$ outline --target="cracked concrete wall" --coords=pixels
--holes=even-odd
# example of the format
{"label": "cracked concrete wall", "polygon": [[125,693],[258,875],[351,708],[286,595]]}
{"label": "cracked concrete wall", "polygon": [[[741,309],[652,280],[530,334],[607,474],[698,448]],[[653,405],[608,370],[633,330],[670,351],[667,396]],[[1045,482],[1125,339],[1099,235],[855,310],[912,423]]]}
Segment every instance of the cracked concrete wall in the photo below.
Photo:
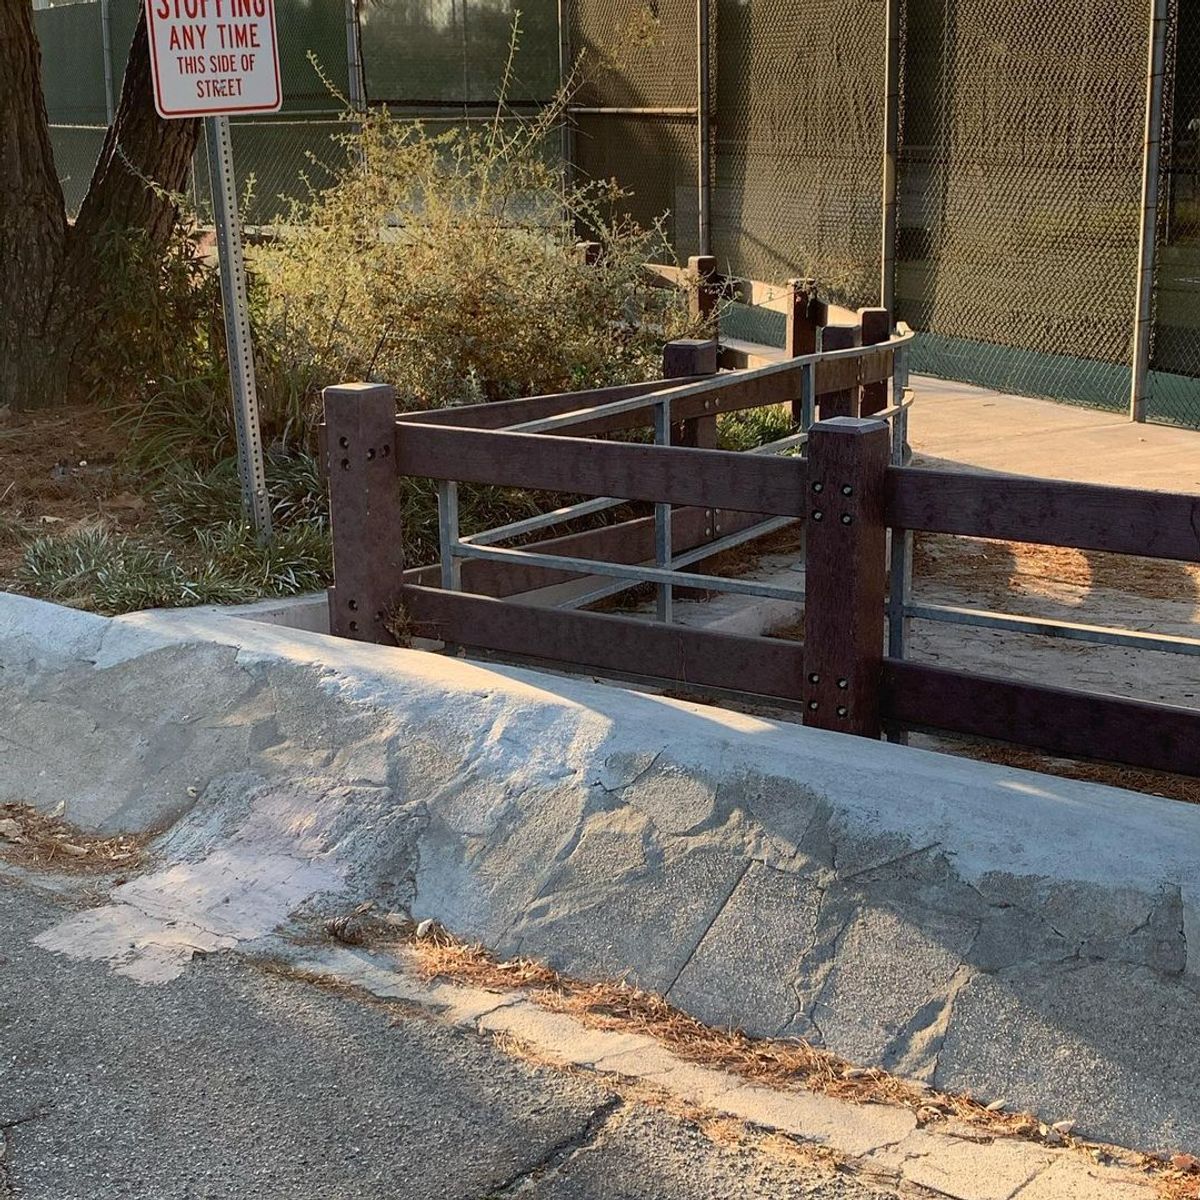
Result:
{"label": "cracked concrete wall", "polygon": [[356,644],[208,613],[138,614],[112,621],[0,595],[0,799],[30,800],[96,829],[160,828],[158,868],[114,890],[111,902],[39,937],[52,950],[99,958],[147,983],[172,977],[193,954],[269,939],[294,916],[326,911],[367,896],[439,919],[456,932],[582,975],[627,975],[704,1020],[761,1034],[803,1036],[850,1058],[1036,1111],[1050,1120],[1073,1117],[1089,1134],[1144,1146],[1200,1148],[1200,809],[1140,795],[815,731],[571,679]]}

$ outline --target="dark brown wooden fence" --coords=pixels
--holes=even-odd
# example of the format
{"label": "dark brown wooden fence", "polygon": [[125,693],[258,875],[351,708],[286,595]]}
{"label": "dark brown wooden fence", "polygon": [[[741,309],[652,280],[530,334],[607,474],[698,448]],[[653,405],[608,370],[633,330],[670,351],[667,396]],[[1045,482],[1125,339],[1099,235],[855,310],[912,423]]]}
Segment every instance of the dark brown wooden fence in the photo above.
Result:
{"label": "dark brown wooden fence", "polygon": [[[599,671],[665,680],[690,688],[725,690],[796,703],[809,726],[875,738],[886,728],[917,728],[1012,742],[1057,754],[1200,775],[1200,710],[982,676],[886,657],[889,528],[895,541],[914,529],[1200,562],[1200,497],[898,465],[887,422],[867,416],[824,416],[810,429],[804,458],[775,458],[717,450],[693,444],[649,445],[598,439],[602,435],[648,424],[653,406],[670,392],[672,421],[711,420],[716,413],[793,401],[808,386],[828,410],[879,405],[895,368],[894,348],[885,345],[827,361],[795,360],[750,377],[692,374],[641,385],[398,417],[390,388],[361,385],[326,389],[326,435],[336,578],[330,593],[331,628],[340,636],[385,643],[412,636]],[[747,529],[773,515],[803,522],[807,542],[804,644],[761,637],[738,637],[630,617],[555,608],[520,600],[521,593],[588,573],[588,564],[643,564],[655,557],[655,523],[650,517],[543,541],[464,562],[458,575],[436,567],[405,571],[399,483],[407,475],[672,505],[671,551],[700,554],[718,541],[716,527]],[[512,429],[576,413],[576,423],[553,433]],[[643,580],[687,579],[678,572],[640,568]],[[647,404],[615,412],[613,404]]]}

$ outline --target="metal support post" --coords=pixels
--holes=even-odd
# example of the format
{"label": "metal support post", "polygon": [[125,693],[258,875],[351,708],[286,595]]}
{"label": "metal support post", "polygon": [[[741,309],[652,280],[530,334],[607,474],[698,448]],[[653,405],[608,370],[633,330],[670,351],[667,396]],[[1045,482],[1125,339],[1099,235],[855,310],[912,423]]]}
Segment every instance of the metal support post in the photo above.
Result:
{"label": "metal support post", "polygon": [[439,553],[441,573],[441,587],[448,591],[461,591],[461,557],[457,554],[460,538],[458,487],[457,481],[438,481],[438,511]]}
{"label": "metal support post", "polygon": [[569,84],[573,68],[570,35],[570,0],[558,0],[557,11],[559,40],[558,51],[558,98],[563,107],[561,133],[562,174],[564,197],[571,191],[574,178],[574,135],[571,123],[571,112],[568,95],[564,94]]}
{"label": "metal support post", "polygon": [[[670,504],[656,503],[654,510],[655,532],[655,560],[657,568],[672,570],[673,541],[672,534],[672,509]],[[669,446],[671,439],[670,398],[664,398],[654,405],[654,421],[655,445]],[[660,583],[657,588],[657,619],[661,622],[671,623],[673,615],[673,588],[669,583]]]}
{"label": "metal support post", "polygon": [[[901,661],[905,659],[909,621],[908,610],[911,600],[913,535],[911,531],[892,527],[891,532],[887,613],[887,657]],[[908,408],[899,408],[892,421],[891,466],[904,466],[907,458]],[[895,350],[893,374],[893,406],[902,404],[908,385],[907,345]],[[907,729],[889,730],[888,741],[908,745]]]}
{"label": "metal support post", "polygon": [[897,165],[899,134],[900,18],[899,10],[900,0],[886,0],[886,45],[884,127],[884,143],[882,161],[881,281],[880,290],[880,307],[895,312],[895,269],[897,206]]}
{"label": "metal support post", "polygon": [[264,458],[257,400],[246,281],[229,122],[226,116],[206,118],[206,137],[219,258],[227,347],[244,509],[261,540],[268,541],[271,535],[271,511],[266,487]]}
{"label": "metal support post", "polygon": [[110,0],[100,0],[99,13],[100,14],[106,113],[106,121],[111,126],[115,113],[115,98],[112,59],[111,13]]}
{"label": "metal support post", "polygon": [[1151,331],[1162,136],[1164,121],[1163,101],[1168,13],[1168,0],[1151,0],[1151,15],[1147,72],[1142,191],[1137,286],[1134,323],[1130,402],[1130,419],[1135,422],[1145,421],[1148,392]]}
{"label": "metal support post", "polygon": [[697,0],[697,141],[698,163],[698,243],[700,255],[709,255],[711,251],[710,207],[711,193],[710,149],[711,143],[710,112],[711,105],[709,4],[709,0]]}
{"label": "metal support post", "polygon": [[362,113],[366,107],[366,97],[365,74],[361,48],[361,28],[359,18],[358,0],[345,0],[346,41],[347,51],[348,97],[352,110],[356,113]]}
{"label": "metal support post", "polygon": [[800,432],[808,432],[814,423],[816,410],[815,381],[815,364],[809,363],[803,366],[801,370],[800,427]]}

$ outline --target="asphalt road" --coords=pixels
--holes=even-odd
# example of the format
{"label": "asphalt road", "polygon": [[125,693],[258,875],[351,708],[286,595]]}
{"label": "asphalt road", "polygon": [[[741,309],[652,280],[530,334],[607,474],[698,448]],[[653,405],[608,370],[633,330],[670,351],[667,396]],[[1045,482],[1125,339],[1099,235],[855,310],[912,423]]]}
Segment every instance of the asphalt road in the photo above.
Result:
{"label": "asphalt road", "polygon": [[68,961],[31,945],[31,938],[70,910],[74,902],[0,875],[0,1200],[107,1200],[111,1197],[204,1200],[231,1198],[495,1200],[518,1195],[550,1200],[791,1200],[865,1200],[878,1194],[847,1178],[828,1179],[752,1147],[718,1145],[689,1122],[609,1093],[586,1079],[522,1062],[471,1033],[443,1025],[422,1013],[377,1005],[277,974],[227,954],[199,960],[168,986],[142,987],[92,963]]}

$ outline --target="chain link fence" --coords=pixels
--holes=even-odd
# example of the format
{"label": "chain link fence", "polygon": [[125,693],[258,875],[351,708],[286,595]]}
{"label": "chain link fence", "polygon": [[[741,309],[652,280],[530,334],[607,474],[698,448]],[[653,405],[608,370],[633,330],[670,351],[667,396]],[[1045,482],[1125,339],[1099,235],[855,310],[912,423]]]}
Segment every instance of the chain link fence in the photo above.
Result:
{"label": "chain link fence", "polygon": [[[620,183],[624,209],[644,227],[660,220],[678,258],[710,251],[726,273],[776,282],[809,275],[832,301],[851,307],[879,302],[884,144],[888,126],[886,12],[894,2],[900,31],[899,102],[890,110],[898,143],[894,309],[919,332],[914,368],[964,382],[1124,411],[1129,401],[1138,265],[1151,0],[577,0],[545,0],[522,4],[522,32],[505,91],[511,110],[534,113],[557,91],[561,61],[579,66],[565,146],[576,174]],[[377,104],[436,127],[490,117],[504,83],[515,0],[356,0],[277,0],[285,101],[282,113],[233,123],[235,153],[247,224],[272,224],[344,161],[341,115],[352,102]],[[1150,419],[1200,426],[1200,5],[1170,0],[1147,408]],[[54,150],[71,213],[83,199],[118,91],[139,0],[95,0],[37,11]],[[777,320],[742,309],[728,327],[746,336],[778,339]],[[203,212],[207,202],[207,168],[200,150],[192,194]],[[355,33],[362,73],[353,68]]]}
{"label": "chain link fence", "polygon": [[896,306],[899,317],[925,333],[913,355],[913,369],[1010,391],[1116,408],[1128,406],[1139,237],[1148,17],[1128,0],[1039,4],[1024,0],[907,0],[900,167]]}
{"label": "chain link fence", "polygon": [[[899,36],[894,310],[922,334],[914,351],[914,370],[999,389],[1126,412],[1131,392],[1151,20],[1150,0],[896,0]],[[711,250],[723,271],[773,282],[810,275],[829,299],[850,307],[879,303],[887,124],[887,0],[715,0],[708,33],[713,85],[707,123],[714,151],[708,185],[712,196]],[[1200,6],[1172,0],[1163,167],[1147,417],[1200,427],[1200,32]],[[661,54],[627,51],[605,79],[602,104],[697,103],[693,78],[700,59],[696,5],[650,0],[569,0],[572,36],[582,47],[622,45],[648,27]],[[646,123],[616,112],[577,119],[576,165],[597,177],[613,176],[633,192],[635,216],[670,208],[679,257],[695,252],[697,199],[686,195],[697,159],[686,121],[676,142],[646,135]],[[737,311],[735,332],[761,336],[769,323]]]}
{"label": "chain link fence", "polygon": [[1171,5],[1168,44],[1175,52],[1169,55],[1164,104],[1165,113],[1150,368],[1150,414],[1178,424],[1200,425],[1200,68],[1200,9],[1194,4],[1178,0]]}

